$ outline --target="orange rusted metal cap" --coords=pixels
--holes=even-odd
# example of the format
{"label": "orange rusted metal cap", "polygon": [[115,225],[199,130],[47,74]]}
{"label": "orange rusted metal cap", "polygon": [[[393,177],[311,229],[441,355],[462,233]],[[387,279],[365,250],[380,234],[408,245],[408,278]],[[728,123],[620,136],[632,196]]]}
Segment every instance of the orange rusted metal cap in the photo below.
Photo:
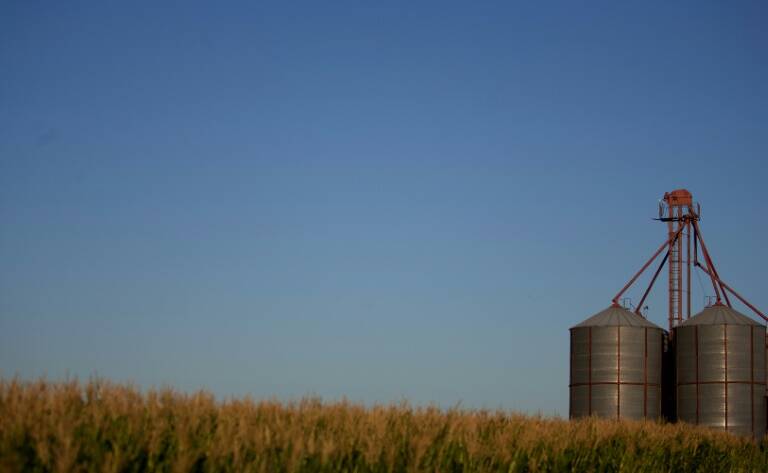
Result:
{"label": "orange rusted metal cap", "polygon": [[670,192],[665,193],[664,197],[664,201],[670,206],[689,206],[693,204],[693,200],[692,195],[688,190],[684,189],[678,189]]}

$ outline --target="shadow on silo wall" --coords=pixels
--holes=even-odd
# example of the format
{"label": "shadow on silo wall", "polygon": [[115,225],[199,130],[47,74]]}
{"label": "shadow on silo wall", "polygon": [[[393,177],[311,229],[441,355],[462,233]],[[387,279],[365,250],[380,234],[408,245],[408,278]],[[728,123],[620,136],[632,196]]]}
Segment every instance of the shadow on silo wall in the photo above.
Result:
{"label": "shadow on silo wall", "polygon": [[677,420],[676,403],[676,374],[674,340],[669,333],[664,332],[664,340],[662,360],[662,417],[669,422],[674,422]]}

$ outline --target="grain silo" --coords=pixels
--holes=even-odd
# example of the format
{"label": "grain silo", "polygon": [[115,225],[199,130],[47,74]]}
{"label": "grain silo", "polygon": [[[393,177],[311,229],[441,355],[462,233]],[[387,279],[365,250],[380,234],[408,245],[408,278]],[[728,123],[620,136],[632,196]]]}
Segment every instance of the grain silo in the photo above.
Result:
{"label": "grain silo", "polygon": [[765,348],[766,328],[748,317],[722,304],[716,304],[705,309],[700,313],[675,328],[677,377],[676,382],[678,420],[760,438],[766,433],[766,352]]}
{"label": "grain silo", "polygon": [[[722,280],[704,241],[700,228],[701,208],[686,189],[666,193],[659,205],[659,220],[667,226],[666,238],[655,252],[613,298],[611,307],[571,328],[570,418],[591,415],[615,418],[657,418],[662,415],[671,420],[675,419],[760,438],[766,434],[768,359],[767,328],[733,309],[733,303],[737,300],[766,322],[768,317]],[[647,298],[666,264],[668,275],[668,334],[642,316]],[[713,304],[692,318],[692,281],[694,271],[701,271],[711,282]],[[619,304],[625,294],[662,254],[661,259],[639,301],[630,311]]]}
{"label": "grain silo", "polygon": [[618,305],[613,305],[570,329],[571,337],[570,418],[594,415],[602,417],[638,419],[645,418],[655,419],[661,416],[661,370],[663,330],[640,316]]}

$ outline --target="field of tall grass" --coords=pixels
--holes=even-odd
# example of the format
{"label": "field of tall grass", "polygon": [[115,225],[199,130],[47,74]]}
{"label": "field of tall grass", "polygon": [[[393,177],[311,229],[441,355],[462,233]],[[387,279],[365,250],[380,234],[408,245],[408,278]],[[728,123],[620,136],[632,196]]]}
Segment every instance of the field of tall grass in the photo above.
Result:
{"label": "field of tall grass", "polygon": [[520,415],[503,411],[415,408],[405,404],[369,407],[346,402],[324,403],[314,398],[291,403],[234,399],[218,402],[208,393],[183,394],[169,389],[145,391],[101,380],[60,382],[0,380],[0,471],[104,471],[359,472],[426,471],[430,472],[615,471],[768,471],[768,444],[684,425],[667,425],[648,422],[618,422],[594,419],[572,421]]}

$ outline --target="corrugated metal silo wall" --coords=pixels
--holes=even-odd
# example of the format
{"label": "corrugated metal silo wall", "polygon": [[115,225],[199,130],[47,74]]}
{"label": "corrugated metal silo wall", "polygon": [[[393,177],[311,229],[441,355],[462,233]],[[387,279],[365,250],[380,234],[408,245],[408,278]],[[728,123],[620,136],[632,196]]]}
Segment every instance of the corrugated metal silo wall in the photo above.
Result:
{"label": "corrugated metal silo wall", "polygon": [[677,414],[678,420],[760,438],[766,433],[766,352],[765,343],[766,335],[764,327],[755,325],[720,325],[684,325],[675,329],[676,358]]}
{"label": "corrugated metal silo wall", "polygon": [[612,418],[658,418],[661,414],[661,382],[662,330],[644,327],[621,326],[579,327],[571,329],[570,418],[593,415]]}

